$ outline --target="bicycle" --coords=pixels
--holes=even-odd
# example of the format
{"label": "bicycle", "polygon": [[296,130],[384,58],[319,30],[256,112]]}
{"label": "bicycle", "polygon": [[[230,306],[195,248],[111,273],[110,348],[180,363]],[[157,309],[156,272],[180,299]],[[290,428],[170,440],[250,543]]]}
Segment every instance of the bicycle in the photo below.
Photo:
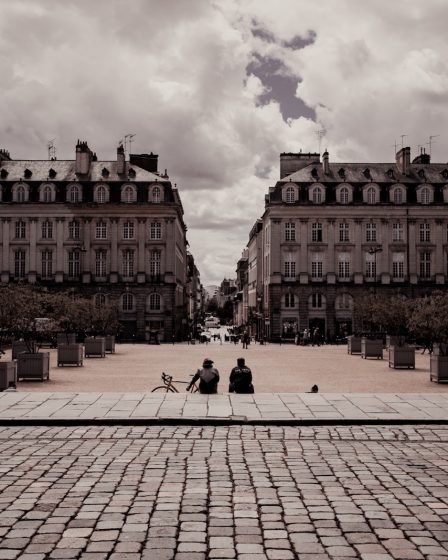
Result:
{"label": "bicycle", "polygon": [[[163,382],[163,385],[158,386],[151,390],[151,392],[165,392],[180,393],[179,389],[173,383],[188,384],[191,382],[190,381],[174,380],[172,376],[163,372],[162,373],[161,378]],[[198,387],[195,382],[188,391],[194,393],[198,391]]]}

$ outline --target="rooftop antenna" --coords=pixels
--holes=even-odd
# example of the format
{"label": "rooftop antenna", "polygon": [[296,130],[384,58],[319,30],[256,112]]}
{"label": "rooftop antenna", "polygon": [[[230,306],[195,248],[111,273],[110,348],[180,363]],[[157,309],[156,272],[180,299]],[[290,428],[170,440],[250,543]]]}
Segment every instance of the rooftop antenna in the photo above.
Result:
{"label": "rooftop antenna", "polygon": [[433,135],[429,136],[429,143],[428,141],[429,149],[429,154],[431,157],[432,153],[432,149],[433,139],[438,137],[441,135]]}
{"label": "rooftop antenna", "polygon": [[124,145],[125,153],[131,154],[131,148],[134,136],[136,135],[134,134],[126,134],[124,137]]}
{"label": "rooftop antenna", "polygon": [[402,134],[401,136],[400,134],[401,140],[401,147],[403,150],[404,146],[404,137],[408,137],[407,136],[406,134]]}
{"label": "rooftop antenna", "polygon": [[321,149],[322,139],[325,135],[326,134],[326,130],[322,128],[315,131],[315,134],[318,140],[318,150],[319,154],[321,153]]}
{"label": "rooftop antenna", "polygon": [[53,139],[47,142],[48,158],[50,161],[56,160],[56,152],[55,139]]}
{"label": "rooftop antenna", "polygon": [[393,147],[394,147],[395,153],[394,151],[395,156],[397,153],[397,149],[398,145],[396,139],[394,140],[394,144],[390,146]]}

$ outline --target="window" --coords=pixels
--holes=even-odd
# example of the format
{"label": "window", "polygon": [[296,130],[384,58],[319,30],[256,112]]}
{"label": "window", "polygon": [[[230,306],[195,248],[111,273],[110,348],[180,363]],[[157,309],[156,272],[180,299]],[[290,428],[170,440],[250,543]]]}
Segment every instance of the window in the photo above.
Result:
{"label": "window", "polygon": [[136,200],[136,195],[135,188],[132,186],[128,185],[124,187],[122,194],[122,202],[129,203],[135,202]]}
{"label": "window", "polygon": [[353,305],[353,299],[351,295],[347,293],[342,293],[337,296],[336,299],[335,305],[336,309],[341,310],[348,310],[352,309]]}
{"label": "window", "polygon": [[106,239],[107,237],[107,223],[102,220],[101,220],[97,222],[96,227],[96,239]]}
{"label": "window", "polygon": [[421,223],[420,226],[420,242],[430,242],[430,224],[428,223]]}
{"label": "window", "polygon": [[149,310],[152,311],[160,311],[161,309],[161,299],[160,295],[156,293],[152,293],[149,297]]}
{"label": "window", "polygon": [[46,220],[42,222],[41,227],[41,235],[43,239],[52,239],[53,235],[53,225],[51,221],[50,220]]}
{"label": "window", "polygon": [[13,188],[13,201],[15,201],[19,203],[27,202],[28,198],[28,187],[24,185],[17,185],[19,186]]}
{"label": "window", "polygon": [[393,237],[393,242],[402,242],[403,240],[403,225],[399,222],[394,222],[393,225],[392,231]]}
{"label": "window", "polygon": [[285,241],[295,241],[296,239],[296,234],[295,223],[293,222],[286,222],[285,225]]}
{"label": "window", "polygon": [[284,262],[284,274],[285,278],[295,278],[296,276],[296,265],[295,261],[289,260],[288,260]]}
{"label": "window", "polygon": [[393,192],[393,200],[394,204],[402,204],[404,201],[404,196],[403,189],[401,188],[395,188]]}
{"label": "window", "polygon": [[342,187],[339,192],[339,202],[342,204],[348,204],[349,202],[349,191],[348,187]]}
{"label": "window", "polygon": [[161,255],[159,251],[152,251],[150,257],[150,275],[153,276],[160,275],[161,271]]}
{"label": "window", "polygon": [[24,278],[25,276],[25,270],[26,254],[24,250],[17,250],[14,254],[14,266],[15,278]]}
{"label": "window", "polygon": [[134,251],[132,250],[127,250],[123,251],[123,276],[127,277],[131,277],[134,276]]}
{"label": "window", "polygon": [[25,239],[26,237],[26,223],[22,220],[20,220],[15,223],[15,237],[18,239]]}
{"label": "window", "polygon": [[367,279],[371,279],[372,280],[376,279],[377,273],[377,271],[376,254],[366,253],[365,258],[366,259],[365,266],[365,275]]}
{"label": "window", "polygon": [[162,237],[162,227],[161,222],[151,222],[150,227],[150,239],[155,240],[161,239]]}
{"label": "window", "polygon": [[152,202],[156,203],[160,203],[161,201],[161,192],[160,187],[156,186],[157,187],[153,187],[152,192]]}
{"label": "window", "polygon": [[338,275],[339,279],[349,279],[350,277],[350,254],[348,253],[340,253],[338,257]]}
{"label": "window", "polygon": [[68,226],[69,230],[69,238],[73,240],[76,240],[80,238],[80,225],[78,221],[74,220],[70,222]]}
{"label": "window", "polygon": [[94,297],[94,304],[97,309],[100,309],[105,307],[106,303],[106,298],[105,294],[100,293],[96,293]]}
{"label": "window", "polygon": [[311,269],[311,275],[312,279],[322,279],[323,277],[323,262],[322,258],[320,254],[319,254],[312,256]]}
{"label": "window", "polygon": [[349,224],[347,223],[343,222],[339,224],[339,242],[349,242]]}
{"label": "window", "polygon": [[76,185],[72,185],[69,189],[69,194],[68,198],[69,202],[73,203],[77,203],[81,200],[79,187]]}
{"label": "window", "polygon": [[429,252],[424,252],[420,253],[420,277],[423,279],[430,279],[431,277],[431,253]]}
{"label": "window", "polygon": [[322,308],[323,306],[323,301],[322,294],[318,293],[313,293],[311,297],[311,307],[314,308]]}
{"label": "window", "polygon": [[314,222],[313,224],[312,222],[312,242],[322,242],[322,224],[318,222]]}
{"label": "window", "polygon": [[395,279],[404,279],[404,257],[405,257],[404,253],[393,253],[392,260],[392,277]]}
{"label": "window", "polygon": [[367,203],[370,204],[376,204],[377,200],[377,192],[375,188],[373,187],[369,187],[367,190]]}
{"label": "window", "polygon": [[123,238],[126,239],[133,239],[134,237],[134,223],[130,221],[126,221],[123,225]]}
{"label": "window", "polygon": [[133,311],[134,309],[134,303],[135,299],[132,293],[124,293],[122,297],[122,310],[125,311]]}
{"label": "window", "polygon": [[426,187],[425,187],[420,190],[420,200],[421,204],[430,204],[431,200],[431,196],[430,189]]}
{"label": "window", "polygon": [[52,189],[49,185],[45,185],[47,186],[44,186],[41,192],[41,201],[45,203],[49,203],[52,202]]}
{"label": "window", "polygon": [[42,267],[41,271],[43,279],[44,278],[48,278],[52,277],[53,273],[53,252],[50,250],[43,250],[41,256],[41,261]]}
{"label": "window", "polygon": [[370,222],[366,224],[366,242],[376,242],[377,240],[377,235],[376,224]]}
{"label": "window", "polygon": [[96,277],[105,277],[106,275],[106,270],[107,254],[105,250],[100,249],[95,252],[95,273]]}
{"label": "window", "polygon": [[289,187],[286,189],[286,193],[285,198],[286,203],[294,203],[295,201],[295,191],[294,187]]}
{"label": "window", "polygon": [[102,185],[101,185],[96,188],[96,192],[95,201],[100,204],[105,203],[108,201],[108,192],[106,187]]}
{"label": "window", "polygon": [[68,252],[68,276],[71,278],[75,278],[79,276],[81,271],[80,262],[81,255],[79,250],[73,250]]}
{"label": "window", "polygon": [[285,304],[285,307],[290,308],[296,307],[295,306],[295,295],[292,293],[286,293],[285,296],[284,300]]}
{"label": "window", "polygon": [[312,192],[312,202],[315,204],[321,204],[323,201],[323,189],[322,189],[319,187],[315,187],[313,191]]}

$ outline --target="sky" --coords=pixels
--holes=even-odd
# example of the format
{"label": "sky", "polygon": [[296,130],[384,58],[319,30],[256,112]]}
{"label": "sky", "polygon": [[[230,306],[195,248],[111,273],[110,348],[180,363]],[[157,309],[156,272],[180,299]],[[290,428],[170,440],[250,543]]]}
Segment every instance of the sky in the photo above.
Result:
{"label": "sky", "polygon": [[432,135],[432,161],[447,162],[448,98],[448,2],[444,0],[376,0],[369,2],[353,0],[173,0],[0,0],[0,148],[8,149],[14,159],[46,159],[48,141],[54,138],[58,159],[74,159],[76,139],[86,140],[101,160],[115,159],[117,144],[125,134],[134,133],[133,153],[158,152],[160,170],[167,168],[171,181],[178,185],[183,202],[189,242],[204,284],[218,284],[225,277],[233,277],[251,227],[264,210],[264,196],[279,178],[279,153],[328,149],[331,162],[393,162],[396,146],[410,145],[414,156]]}

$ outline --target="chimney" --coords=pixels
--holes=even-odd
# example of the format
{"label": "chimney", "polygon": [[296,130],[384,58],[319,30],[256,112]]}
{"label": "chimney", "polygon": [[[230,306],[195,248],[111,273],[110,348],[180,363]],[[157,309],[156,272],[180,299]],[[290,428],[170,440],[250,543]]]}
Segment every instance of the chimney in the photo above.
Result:
{"label": "chimney", "polygon": [[414,164],[430,164],[430,154],[426,154],[426,149],[422,148],[421,149],[421,153],[411,162]]}
{"label": "chimney", "polygon": [[298,153],[280,153],[280,180],[287,176],[303,168],[312,163],[320,163],[320,153],[304,153],[300,152]]}
{"label": "chimney", "polygon": [[78,140],[76,148],[75,174],[85,175],[89,173],[90,168],[90,164],[93,159],[93,154],[89,147],[88,148],[87,142]]}
{"label": "chimney", "polygon": [[11,161],[10,152],[4,149],[0,149],[0,165],[2,161]]}
{"label": "chimney", "polygon": [[122,144],[120,144],[117,149],[117,173],[120,175],[125,174],[126,170],[125,153],[124,148]]}
{"label": "chimney", "polygon": [[158,155],[151,153],[149,154],[130,154],[129,158],[130,164],[137,166],[149,172],[157,174],[158,170]]}
{"label": "chimney", "polygon": [[410,147],[403,147],[396,155],[396,164],[399,172],[405,175],[409,174],[410,166],[411,151]]}
{"label": "chimney", "polygon": [[325,175],[329,175],[330,173],[329,158],[329,154],[327,150],[323,153],[322,158],[322,162],[323,172]]}

